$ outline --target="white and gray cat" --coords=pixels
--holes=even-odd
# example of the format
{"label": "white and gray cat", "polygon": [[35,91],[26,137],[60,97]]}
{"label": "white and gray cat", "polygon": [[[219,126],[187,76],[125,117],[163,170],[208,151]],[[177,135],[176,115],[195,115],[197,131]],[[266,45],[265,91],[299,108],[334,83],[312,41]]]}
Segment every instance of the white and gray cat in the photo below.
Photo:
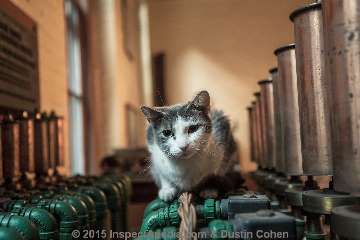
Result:
{"label": "white and gray cat", "polygon": [[159,198],[165,201],[169,201],[173,199],[181,192],[193,190],[202,180],[211,175],[223,175],[236,163],[237,157],[237,148],[231,130],[229,119],[224,115],[222,111],[210,111],[210,97],[208,91],[200,91],[192,101],[186,103],[163,107],[151,107],[142,106],[141,109],[149,123],[147,131],[147,142],[149,151],[151,155],[151,173],[156,183],[159,187]]}

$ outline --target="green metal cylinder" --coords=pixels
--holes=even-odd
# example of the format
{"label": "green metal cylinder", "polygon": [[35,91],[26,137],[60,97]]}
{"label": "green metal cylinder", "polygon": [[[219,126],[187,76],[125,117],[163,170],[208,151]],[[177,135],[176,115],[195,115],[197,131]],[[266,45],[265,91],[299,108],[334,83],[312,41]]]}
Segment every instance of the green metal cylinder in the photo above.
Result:
{"label": "green metal cylinder", "polygon": [[102,177],[101,179],[106,182],[110,182],[116,186],[120,194],[119,210],[120,210],[119,216],[118,216],[120,221],[118,222],[117,231],[127,232],[127,219],[128,195],[125,183],[119,178],[115,177],[117,176],[112,177],[108,176],[110,177]]}
{"label": "green metal cylinder", "polygon": [[80,199],[79,197],[68,194],[61,194],[54,196],[53,200],[54,199],[56,199],[68,203],[74,207],[76,211],[78,219],[79,219],[79,224],[77,227],[81,232],[86,229],[89,229],[89,216],[85,202]]}
{"label": "green metal cylinder", "polygon": [[[216,220],[212,220],[209,224],[209,228],[211,233],[212,238],[210,239],[216,240],[227,239],[227,237],[232,235],[230,234],[234,232],[234,229],[233,224],[228,221],[217,219]],[[226,238],[224,238],[225,236]]]}
{"label": "green metal cylinder", "polygon": [[106,196],[104,192],[98,188],[91,186],[82,186],[78,187],[77,192],[85,194],[91,197],[94,202],[95,202],[96,216],[96,224],[95,222],[96,227],[95,229],[97,230],[110,229],[109,223],[110,219],[109,212],[107,205],[107,200]]}
{"label": "green metal cylinder", "polygon": [[11,209],[7,210],[12,212],[11,213],[24,217],[28,219],[33,223],[34,223],[37,228],[39,239],[44,240],[57,239],[58,237],[58,226],[55,217],[47,211],[46,210],[34,207],[27,206],[23,207],[16,207],[16,206]]}
{"label": "green metal cylinder", "polygon": [[120,193],[116,185],[109,182],[101,181],[97,181],[94,185],[95,187],[99,187],[106,195],[107,201],[107,205],[111,213],[111,222],[110,229],[114,231],[121,231],[121,227],[122,219],[121,215],[122,213],[120,207],[121,209],[121,200]]}
{"label": "green metal cylinder", "polygon": [[17,232],[14,228],[0,227],[0,240],[25,240],[25,238],[23,238],[21,234]]}
{"label": "green metal cylinder", "polygon": [[0,226],[3,227],[9,227],[15,229],[24,239],[25,240],[35,240],[39,239],[39,236],[36,228],[34,224],[29,220],[24,217],[19,216],[9,213],[1,212],[0,215]]}
{"label": "green metal cylinder", "polygon": [[180,222],[180,218],[178,214],[179,202],[175,201],[167,207],[161,208],[155,211],[151,212],[144,218],[140,231],[143,234],[148,232],[153,231],[156,229],[168,226],[178,226]]}
{"label": "green metal cylinder", "polygon": [[36,202],[32,202],[32,204],[36,205],[38,207],[46,210],[55,216],[56,219],[59,224],[59,239],[62,240],[72,239],[71,235],[72,231],[78,228],[79,224],[79,219],[77,215],[76,209],[70,204],[66,202],[60,200],[54,199],[43,199],[41,200]]}
{"label": "green metal cylinder", "polygon": [[156,198],[156,199],[149,203],[145,209],[144,212],[144,217],[145,217],[151,212],[157,210],[161,208],[167,207],[170,204],[166,202],[161,200],[160,198]]}
{"label": "green metal cylinder", "polygon": [[94,201],[89,195],[77,192],[74,192],[75,196],[76,196],[82,199],[86,205],[88,213],[88,219],[89,227],[90,229],[94,229],[96,225],[96,206]]}

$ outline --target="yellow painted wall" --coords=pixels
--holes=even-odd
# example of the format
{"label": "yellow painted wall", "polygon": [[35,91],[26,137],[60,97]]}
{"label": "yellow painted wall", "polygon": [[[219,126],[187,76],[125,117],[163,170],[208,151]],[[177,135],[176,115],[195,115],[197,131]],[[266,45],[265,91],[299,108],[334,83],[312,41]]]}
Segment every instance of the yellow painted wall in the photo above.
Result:
{"label": "yellow painted wall", "polygon": [[91,125],[93,132],[92,155],[90,165],[90,171],[93,173],[99,173],[99,165],[101,158],[110,153],[115,149],[127,146],[128,136],[126,114],[125,108],[126,104],[130,104],[135,108],[139,107],[141,100],[141,89],[139,75],[138,28],[136,20],[137,18],[137,1],[130,1],[128,8],[131,21],[130,35],[133,59],[128,58],[123,47],[124,37],[122,26],[123,18],[121,14],[121,1],[115,0],[100,1],[96,0],[89,0],[88,24],[89,30],[88,35],[90,55],[89,80],[91,87],[91,93],[90,97],[91,105]]}
{"label": "yellow painted wall", "polygon": [[[29,16],[36,21],[38,28],[39,69],[40,97],[41,111],[47,111],[54,110],[60,115],[64,116],[65,120],[65,137],[67,140],[68,122],[67,81],[67,65],[65,29],[64,6],[63,0],[10,0]],[[68,155],[68,141],[65,141],[65,165],[68,171],[70,165]]]}
{"label": "yellow painted wall", "polygon": [[150,0],[150,17],[151,45],[153,53],[166,52],[166,95],[170,104],[185,101],[192,97],[195,92],[202,89],[207,89],[211,94],[213,106],[223,110],[229,115],[236,127],[235,134],[241,150],[241,163],[243,170],[251,170],[255,167],[249,159],[248,125],[246,108],[253,99],[253,93],[258,90],[257,81],[268,76],[268,70],[276,65],[276,60],[273,54],[275,48],[293,41],[293,33],[292,24],[288,17],[292,10],[308,1],[301,0],[174,0]]}

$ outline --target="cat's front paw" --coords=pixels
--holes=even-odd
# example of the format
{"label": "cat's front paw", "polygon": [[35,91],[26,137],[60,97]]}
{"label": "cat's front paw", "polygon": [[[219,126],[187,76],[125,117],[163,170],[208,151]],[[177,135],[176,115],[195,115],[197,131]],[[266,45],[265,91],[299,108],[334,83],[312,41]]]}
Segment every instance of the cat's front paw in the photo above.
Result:
{"label": "cat's front paw", "polygon": [[161,188],[159,191],[159,198],[164,201],[167,202],[172,200],[176,197],[177,193],[177,190],[175,188],[169,187],[165,187],[167,188]]}

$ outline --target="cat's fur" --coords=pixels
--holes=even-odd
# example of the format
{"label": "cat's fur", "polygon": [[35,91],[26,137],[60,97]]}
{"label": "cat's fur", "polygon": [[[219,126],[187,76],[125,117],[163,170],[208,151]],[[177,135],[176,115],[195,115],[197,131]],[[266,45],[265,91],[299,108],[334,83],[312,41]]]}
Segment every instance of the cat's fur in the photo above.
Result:
{"label": "cat's fur", "polygon": [[232,134],[229,119],[220,111],[210,111],[210,97],[207,91],[200,91],[193,100],[187,103],[163,107],[156,107],[150,108],[144,106],[140,108],[149,122],[147,133],[147,138],[148,148],[151,154],[151,173],[160,189],[159,194],[160,199],[167,201],[174,199],[178,193],[185,191],[190,191],[204,179],[210,175],[223,175],[234,165],[237,159],[237,148]]}

